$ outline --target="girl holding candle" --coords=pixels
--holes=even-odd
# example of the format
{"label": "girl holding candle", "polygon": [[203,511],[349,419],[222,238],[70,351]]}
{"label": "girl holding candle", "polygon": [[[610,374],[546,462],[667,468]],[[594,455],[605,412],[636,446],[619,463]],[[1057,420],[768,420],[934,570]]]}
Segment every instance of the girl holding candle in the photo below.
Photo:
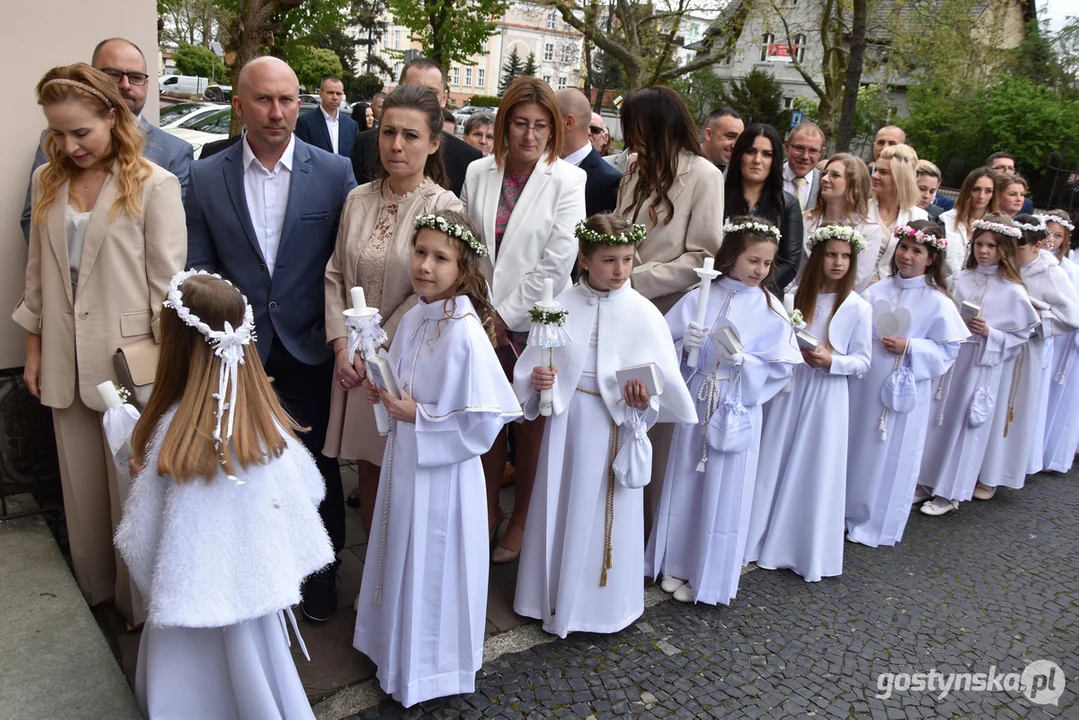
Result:
{"label": "girl holding candle", "polygon": [[659,505],[645,555],[645,574],[655,577],[663,574],[662,589],[680,601],[729,604],[736,594],[744,557],[761,434],[761,406],[782,389],[791,376],[793,365],[802,361],[781,303],[763,287],[774,273],[774,263],[780,240],[777,227],[763,218],[739,217],[724,225],[724,240],[714,266],[722,274],[711,288],[704,327],[694,321],[701,289],[692,290],[667,313],[667,323],[680,353],[699,348],[698,367],[692,368],[684,361],[681,367],[692,397],[696,398],[699,423],[679,425],[675,428]]}
{"label": "girl holding candle", "polygon": [[[514,606],[517,614],[542,620],[545,631],[564,637],[570,632],[618,632],[643,614],[643,489],[651,476],[651,447],[646,431],[656,422],[696,423],[695,407],[681,376],[671,333],[658,310],[630,286],[636,246],[644,236],[644,228],[616,215],[595,215],[577,226],[581,280],[558,296],[572,344],[554,349],[555,369],[540,362],[541,348],[528,346],[515,371],[515,389],[527,419],[538,416],[541,390],[552,390],[553,416],[546,423],[537,476],[523,543]],[[620,386],[616,374],[620,369],[651,365],[662,382],[662,395],[651,396],[639,378]]]}
{"label": "girl holding candle", "polygon": [[929,419],[932,380],[946,373],[957,357],[961,343],[970,333],[943,286],[943,264],[947,242],[936,223],[917,221],[896,227],[892,237],[896,246],[888,277],[871,286],[864,296],[874,310],[874,338],[870,371],[850,380],[850,409],[846,501],[847,540],[871,546],[893,545],[901,540],[915,491]]}
{"label": "girl holding candle", "polygon": [[403,316],[387,359],[401,394],[399,399],[365,379],[363,386],[368,402],[384,404],[393,422],[383,461],[375,510],[379,528],[369,537],[353,645],[375,662],[381,688],[406,707],[434,697],[473,692],[475,673],[482,663],[488,576],[488,542],[485,527],[484,480],[480,456],[487,451],[505,424],[522,413],[494,352],[494,311],[490,303],[482,263],[487,251],[462,214],[444,211],[416,218],[410,267],[412,283],[420,301]]}
{"label": "girl holding candle", "polygon": [[992,434],[994,405],[1009,405],[1012,397],[997,397],[1005,367],[1010,368],[1039,321],[1020,276],[1016,256],[1016,241],[1021,234],[1006,215],[992,214],[973,222],[974,240],[966,268],[957,278],[953,300],[962,314],[966,310],[966,323],[972,334],[963,342],[955,366],[938,381],[931,408],[928,434],[922,461],[916,503],[930,497],[919,509],[924,515],[939,516],[958,508],[958,502],[971,500],[983,459]]}
{"label": "girl holding candle", "polygon": [[[1073,333],[1060,341],[1054,341],[1051,382],[1047,414],[1044,453],[1044,468],[1056,472],[1068,472],[1072,466],[1076,449],[1079,444],[1079,418],[1076,413],[1079,408],[1079,360],[1075,356],[1079,350],[1079,333]],[[1066,212],[1059,210],[1053,210],[1039,217],[1046,225],[1046,249],[1056,257],[1074,285],[1079,289],[1079,266],[1068,257],[1072,232],[1074,227]]]}
{"label": "girl holding candle", "polygon": [[794,293],[793,305],[807,320],[805,331],[818,344],[814,349],[803,341],[801,353],[806,364],[795,366],[789,392],[781,392],[765,407],[763,436],[770,439],[770,452],[762,455],[758,469],[745,560],[767,569],[790,568],[810,582],[842,574],[845,480],[847,473],[848,403],[848,377],[865,373],[871,365],[872,317],[870,305],[854,291],[860,260],[874,258],[865,238],[851,226],[825,225],[815,231],[806,242],[810,253],[800,284]]}

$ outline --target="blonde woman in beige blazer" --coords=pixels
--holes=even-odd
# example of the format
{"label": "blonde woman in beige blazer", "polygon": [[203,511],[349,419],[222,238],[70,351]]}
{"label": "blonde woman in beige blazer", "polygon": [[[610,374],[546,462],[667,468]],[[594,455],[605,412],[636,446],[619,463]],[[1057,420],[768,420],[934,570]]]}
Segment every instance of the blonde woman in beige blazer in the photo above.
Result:
{"label": "blonde woman in beige blazer", "polygon": [[[543,280],[551,278],[556,295],[568,286],[579,247],[573,229],[585,216],[586,172],[561,159],[562,125],[554,94],[548,84],[533,77],[521,77],[509,85],[496,118],[494,151],[488,157],[473,162],[468,168],[462,194],[467,214],[489,250],[488,278],[495,308],[496,354],[512,383],[514,363],[525,345],[531,323],[528,312],[542,297]],[[515,492],[514,508],[501,543],[493,550],[492,561],[500,565],[517,559],[520,550],[543,433],[543,418],[514,425],[517,447],[514,476]],[[483,459],[488,496],[489,530],[493,539],[501,519],[499,495],[507,465],[508,447],[504,430]]]}
{"label": "blonde woman in beige blazer", "polygon": [[620,189],[616,213],[645,226],[649,232],[637,249],[637,263],[632,276],[633,287],[665,313],[684,294],[700,281],[695,269],[700,267],[706,257],[714,257],[721,243],[724,205],[724,182],[722,172],[703,156],[694,122],[680,96],[665,86],[637,91],[625,101],[622,111],[623,131],[629,143],[639,153],[631,161]]}
{"label": "blonde woman in beige blazer", "polygon": [[375,153],[383,168],[382,177],[350,191],[341,214],[335,249],[325,269],[325,318],[327,342],[335,348],[335,375],[324,455],[356,461],[359,483],[357,496],[366,529],[370,532],[386,438],[378,435],[373,409],[359,386],[366,369],[358,353],[350,366],[347,357],[347,332],[342,311],[351,306],[350,288],[363,287],[367,305],[379,308],[390,342],[402,316],[416,303],[409,274],[414,220],[420,215],[446,209],[460,211],[463,205],[452,192],[438,183],[446,181],[441,145],[442,111],[432,90],[419,85],[403,85],[386,98]]}
{"label": "blonde woman in beige blazer", "polygon": [[114,464],[100,425],[105,407],[95,387],[105,381],[117,382],[111,358],[118,347],[151,337],[157,340],[158,319],[170,279],[185,266],[186,228],[179,181],[171,173],[141,158],[141,137],[126,106],[107,76],[83,64],[49,70],[37,88],[50,128],[44,146],[50,162],[36,170],[32,184],[32,220],[24,294],[12,318],[28,332],[24,377],[30,392],[53,411],[66,516],[75,577],[88,602],[93,605],[112,598],[131,625],[144,620],[143,608],[112,545],[113,527],[119,520],[126,488],[118,486]]}

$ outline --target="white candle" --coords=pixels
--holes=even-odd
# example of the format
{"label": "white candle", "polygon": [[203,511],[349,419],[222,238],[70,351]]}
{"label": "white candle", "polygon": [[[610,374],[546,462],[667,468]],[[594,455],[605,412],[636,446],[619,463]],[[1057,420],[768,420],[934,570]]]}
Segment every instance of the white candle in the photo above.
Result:
{"label": "white candle", "polygon": [[[712,280],[720,274],[714,270],[714,258],[710,256],[705,258],[701,267],[695,271],[701,279],[701,283],[696,311],[695,323],[700,326],[704,326]],[[700,348],[692,348],[686,361],[690,367],[698,366]]]}
{"label": "white candle", "polygon": [[794,304],[794,297],[792,293],[787,293],[784,297],[783,304],[788,316],[792,315],[795,309]]}
{"label": "white candle", "polygon": [[545,305],[553,304],[553,281],[550,277],[543,280],[543,294],[542,303]]}
{"label": "white candle", "polygon": [[363,288],[359,286],[356,286],[351,289],[352,306],[354,310],[362,310],[366,308],[365,298]]}
{"label": "white candle", "polygon": [[98,384],[97,389],[107,409],[111,409],[122,404],[122,401],[114,385],[111,380]]}
{"label": "white candle", "polygon": [[709,256],[705,258],[702,267],[702,269],[708,272],[714,271],[714,257]]}

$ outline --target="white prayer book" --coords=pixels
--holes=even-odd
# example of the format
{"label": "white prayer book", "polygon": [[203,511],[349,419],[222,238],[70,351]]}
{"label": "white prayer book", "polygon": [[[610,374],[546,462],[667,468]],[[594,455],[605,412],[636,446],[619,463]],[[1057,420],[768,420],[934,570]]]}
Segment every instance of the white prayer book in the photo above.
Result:
{"label": "white prayer book", "polygon": [[662,392],[662,381],[658,370],[654,363],[645,364],[624,368],[616,371],[616,377],[620,393],[630,381],[636,379],[643,383],[651,396],[659,396]]}
{"label": "white prayer book", "polygon": [[961,316],[965,322],[969,322],[980,315],[981,310],[981,306],[967,301],[963,301],[960,310]]}
{"label": "white prayer book", "polygon": [[368,372],[371,380],[376,386],[386,389],[389,394],[400,400],[401,396],[398,384],[389,361],[383,357],[378,356],[374,356],[367,359]]}
{"label": "white prayer book", "polygon": [[795,335],[796,340],[800,348],[808,350],[815,350],[819,348],[821,344],[820,341],[805,330],[798,330]]}
{"label": "white prayer book", "polygon": [[712,334],[712,338],[723,347],[731,355],[742,353],[744,350],[744,346],[736,329],[733,325],[727,325],[715,329]]}

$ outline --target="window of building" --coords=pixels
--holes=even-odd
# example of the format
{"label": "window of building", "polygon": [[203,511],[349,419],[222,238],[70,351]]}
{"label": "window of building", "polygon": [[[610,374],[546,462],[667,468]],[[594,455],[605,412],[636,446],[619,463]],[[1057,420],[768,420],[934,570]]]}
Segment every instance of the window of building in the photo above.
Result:
{"label": "window of building", "polygon": [[789,110],[793,108],[793,98],[787,97],[783,97],[783,105],[784,109]]}
{"label": "window of building", "polygon": [[561,90],[567,88],[567,78],[564,76],[560,76],[558,79],[557,89]]}
{"label": "window of building", "polygon": [[477,68],[476,81],[476,88],[483,88],[485,84],[485,68]]}
{"label": "window of building", "polygon": [[467,88],[472,86],[472,82],[473,68],[464,68],[464,84]]}
{"label": "window of building", "polygon": [[400,62],[396,62],[394,66],[393,71],[393,77],[395,80],[400,77],[404,65]]}
{"label": "window of building", "polygon": [[768,57],[769,48],[775,42],[774,34],[770,33],[765,33],[762,37],[762,43],[759,61],[766,61]]}
{"label": "window of building", "polygon": [[692,40],[696,40],[699,36],[699,25],[695,23],[690,25],[689,32],[689,36]]}
{"label": "window of building", "polygon": [[394,33],[394,40],[393,49],[400,49],[401,45],[402,34],[401,30],[396,30]]}
{"label": "window of building", "polygon": [[804,61],[805,46],[807,39],[804,34],[799,34],[794,37],[794,44],[793,53],[796,60],[800,63]]}
{"label": "window of building", "polygon": [[450,84],[456,86],[460,85],[460,68],[455,66],[451,68],[451,75]]}
{"label": "window of building", "polygon": [[557,20],[557,13],[552,11],[547,15],[546,22],[546,27],[549,29],[555,29]]}
{"label": "window of building", "polygon": [[544,48],[544,52],[543,59],[546,61],[553,61],[554,57],[554,43],[545,43]]}
{"label": "window of building", "polygon": [[566,64],[572,62],[573,46],[569,44],[564,44],[561,49],[561,63]]}
{"label": "window of building", "polygon": [[549,85],[551,84],[552,77],[550,73],[545,73],[542,77],[543,81]]}

